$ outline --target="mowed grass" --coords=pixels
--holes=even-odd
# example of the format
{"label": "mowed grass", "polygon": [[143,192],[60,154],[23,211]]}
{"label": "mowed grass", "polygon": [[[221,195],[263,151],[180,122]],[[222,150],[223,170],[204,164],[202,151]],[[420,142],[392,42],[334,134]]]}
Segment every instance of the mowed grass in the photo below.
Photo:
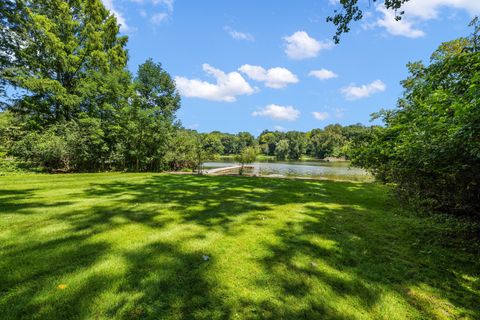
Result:
{"label": "mowed grass", "polygon": [[109,173],[105,174],[40,175],[0,177],[0,319],[425,319],[480,319],[480,253],[477,229],[465,229],[457,221],[417,215],[401,209],[385,187],[372,183],[363,183],[182,175]]}

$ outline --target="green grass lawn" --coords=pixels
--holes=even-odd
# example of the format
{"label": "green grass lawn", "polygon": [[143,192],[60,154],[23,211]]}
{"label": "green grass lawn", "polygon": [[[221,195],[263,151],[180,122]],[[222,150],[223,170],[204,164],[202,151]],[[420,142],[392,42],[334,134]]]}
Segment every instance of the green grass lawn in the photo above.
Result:
{"label": "green grass lawn", "polygon": [[0,319],[7,319],[289,319],[480,319],[480,249],[477,230],[464,228],[457,220],[416,215],[400,208],[384,186],[372,183],[333,182],[240,177],[114,173],[110,174],[33,175],[0,177]]}

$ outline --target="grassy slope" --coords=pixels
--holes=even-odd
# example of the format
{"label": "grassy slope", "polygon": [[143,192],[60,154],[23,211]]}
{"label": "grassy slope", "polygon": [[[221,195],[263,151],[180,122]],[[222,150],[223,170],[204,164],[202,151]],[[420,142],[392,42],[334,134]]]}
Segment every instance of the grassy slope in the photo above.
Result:
{"label": "grassy slope", "polygon": [[274,179],[141,174],[82,174],[78,175],[33,175],[0,178],[0,318],[76,319],[119,318],[186,319],[444,319],[455,318],[480,319],[480,256],[478,244],[467,244],[469,235],[456,232],[453,223],[440,222],[436,219],[416,216],[398,209],[384,187],[374,184],[280,180]]}

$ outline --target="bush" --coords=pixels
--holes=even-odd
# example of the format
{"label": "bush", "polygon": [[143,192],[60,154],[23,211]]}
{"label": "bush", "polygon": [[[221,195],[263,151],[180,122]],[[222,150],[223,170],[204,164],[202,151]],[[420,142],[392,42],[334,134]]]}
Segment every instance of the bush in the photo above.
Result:
{"label": "bush", "polygon": [[42,132],[29,132],[25,134],[23,138],[15,142],[11,151],[16,156],[35,165],[43,167],[49,171],[62,171],[66,172],[83,170],[88,169],[99,169],[106,150],[105,144],[103,140],[103,134],[97,119],[91,119],[87,118],[51,126]]}

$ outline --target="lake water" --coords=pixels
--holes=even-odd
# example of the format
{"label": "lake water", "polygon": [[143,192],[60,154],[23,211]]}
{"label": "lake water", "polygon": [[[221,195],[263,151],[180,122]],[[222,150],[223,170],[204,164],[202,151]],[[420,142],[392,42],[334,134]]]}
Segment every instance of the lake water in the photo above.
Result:
{"label": "lake water", "polygon": [[[245,169],[245,173],[248,173],[263,176],[291,177],[325,179],[341,180],[356,181],[373,181],[373,177],[361,168],[351,167],[350,162],[331,162],[316,160],[314,161],[275,161],[255,162],[247,166],[253,166],[253,169]],[[236,164],[233,160],[229,161],[222,160],[209,162],[204,163],[204,169],[209,169],[233,166]],[[238,173],[237,169],[226,173]]]}

